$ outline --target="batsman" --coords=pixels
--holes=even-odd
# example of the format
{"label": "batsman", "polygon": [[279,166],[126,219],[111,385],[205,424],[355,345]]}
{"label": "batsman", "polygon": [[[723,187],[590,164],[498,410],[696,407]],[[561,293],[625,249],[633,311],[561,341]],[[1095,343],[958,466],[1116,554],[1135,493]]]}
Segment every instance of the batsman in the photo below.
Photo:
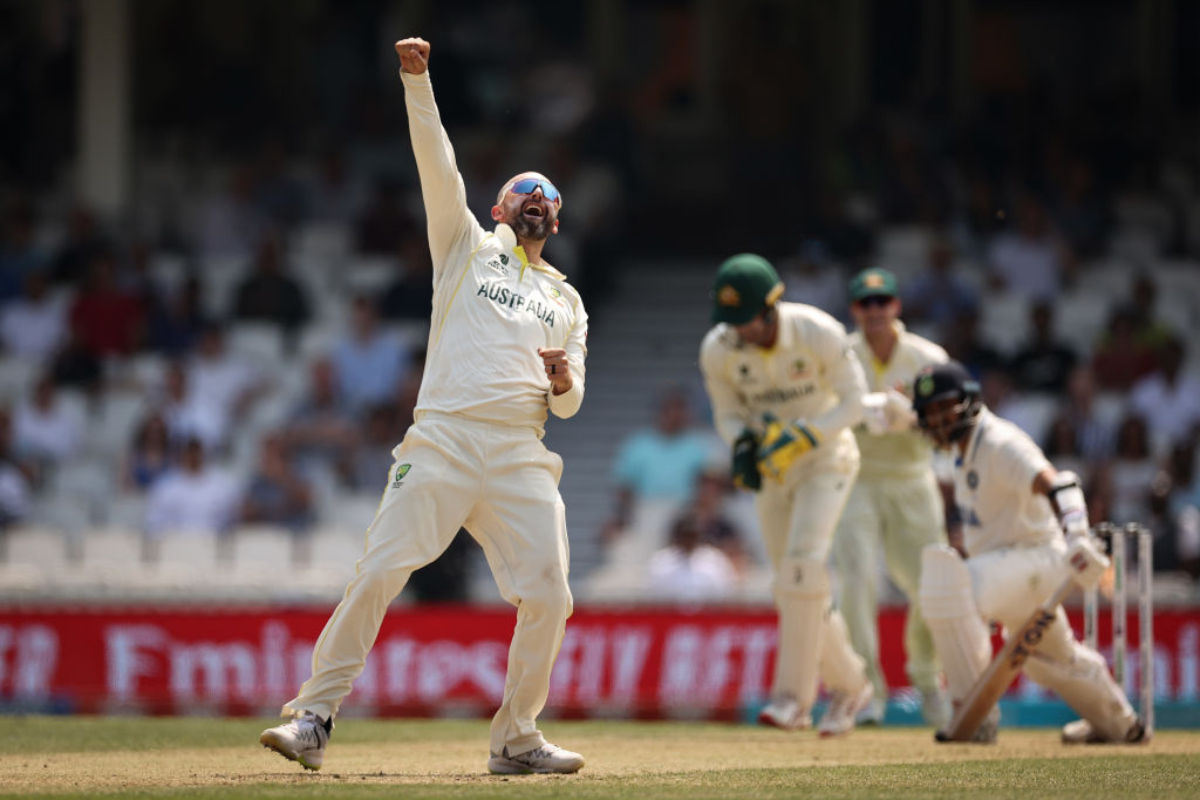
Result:
{"label": "batsman", "polygon": [[921,608],[941,661],[956,713],[950,731],[939,732],[938,741],[972,736],[958,721],[968,716],[981,718],[970,741],[995,742],[999,720],[999,706],[971,708],[977,698],[999,696],[983,685],[993,673],[1007,686],[1014,674],[988,668],[992,658],[988,621],[999,621],[1010,635],[1028,630],[1027,621],[1039,621],[1023,666],[1032,680],[1057,692],[1082,719],[1064,726],[1062,737],[1066,743],[1131,743],[1144,741],[1147,733],[1099,654],[1077,642],[1058,599],[1068,579],[1081,586],[1096,585],[1108,562],[1090,533],[1083,490],[1075,473],[1056,470],[1029,436],[1013,424],[993,414],[982,402],[979,385],[958,361],[923,368],[915,375],[913,406],[921,428],[937,446],[950,449],[956,458],[954,495],[963,523],[963,542],[969,558],[941,543],[923,549],[919,593]]}
{"label": "batsman", "polygon": [[718,270],[712,292],[712,328],[702,342],[700,361],[718,433],[731,446],[734,483],[757,493],[756,508],[773,571],[779,633],[772,694],[758,721],[789,731],[810,727],[819,676],[832,699],[817,728],[822,737],[848,733],[874,693],[862,658],[852,649],[842,616],[831,607],[831,580],[826,565],[834,531],[859,469],[859,453],[851,428],[862,418],[866,384],[862,367],[850,349],[843,325],[813,306],[780,301],[784,288],[771,264],[758,255],[740,254],[725,261]]}

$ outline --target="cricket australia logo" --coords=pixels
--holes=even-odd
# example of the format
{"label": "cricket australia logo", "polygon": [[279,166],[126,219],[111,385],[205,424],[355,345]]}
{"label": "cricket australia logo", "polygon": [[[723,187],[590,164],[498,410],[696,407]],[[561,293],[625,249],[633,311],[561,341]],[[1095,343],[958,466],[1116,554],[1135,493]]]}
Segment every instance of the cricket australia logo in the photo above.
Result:
{"label": "cricket australia logo", "polygon": [[488,259],[485,263],[487,267],[502,275],[508,275],[508,271],[506,267],[508,260],[507,255],[501,254]]}
{"label": "cricket australia logo", "polygon": [[392,488],[401,488],[403,478],[408,474],[411,468],[411,464],[405,464],[397,465],[395,473],[394,480],[392,484]]}
{"label": "cricket australia logo", "polygon": [[807,362],[803,359],[796,359],[793,363],[791,369],[791,377],[793,380],[801,378],[805,376],[807,372]]}

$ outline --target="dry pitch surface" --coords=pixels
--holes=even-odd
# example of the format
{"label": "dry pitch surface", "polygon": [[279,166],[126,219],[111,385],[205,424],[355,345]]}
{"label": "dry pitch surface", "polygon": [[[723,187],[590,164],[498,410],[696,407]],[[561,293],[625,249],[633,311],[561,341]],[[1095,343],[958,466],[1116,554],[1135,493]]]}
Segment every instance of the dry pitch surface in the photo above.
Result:
{"label": "dry pitch surface", "polygon": [[480,721],[346,721],[338,727],[321,773],[308,773],[257,744],[257,735],[271,720],[10,717],[2,719],[3,745],[0,749],[0,796],[248,798],[252,797],[391,798],[717,798],[945,798],[1047,800],[1055,798],[1200,798],[1200,731],[1161,731],[1148,747],[1063,747],[1052,730],[1003,730],[996,746],[936,745],[927,728],[860,729],[844,739],[818,740],[812,732],[788,733],[748,726],[606,722],[547,722],[544,730],[552,740],[585,753],[589,764],[576,776],[499,777],[485,774],[487,723]]}

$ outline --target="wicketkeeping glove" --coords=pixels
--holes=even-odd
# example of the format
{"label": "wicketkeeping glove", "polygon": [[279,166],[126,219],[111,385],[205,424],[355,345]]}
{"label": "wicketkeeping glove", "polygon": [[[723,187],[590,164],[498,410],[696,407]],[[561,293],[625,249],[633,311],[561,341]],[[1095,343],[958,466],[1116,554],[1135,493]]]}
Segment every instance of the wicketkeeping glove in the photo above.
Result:
{"label": "wicketkeeping glove", "polygon": [[785,423],[780,421],[771,414],[763,414],[765,431],[757,453],[759,470],[764,475],[779,481],[798,458],[820,445],[821,437],[819,431],[800,420]]}
{"label": "wicketkeeping glove", "polygon": [[751,429],[745,429],[735,441],[733,447],[731,472],[734,485],[740,488],[757,492],[761,487],[761,475],[759,471],[757,454],[758,448],[758,436]]}

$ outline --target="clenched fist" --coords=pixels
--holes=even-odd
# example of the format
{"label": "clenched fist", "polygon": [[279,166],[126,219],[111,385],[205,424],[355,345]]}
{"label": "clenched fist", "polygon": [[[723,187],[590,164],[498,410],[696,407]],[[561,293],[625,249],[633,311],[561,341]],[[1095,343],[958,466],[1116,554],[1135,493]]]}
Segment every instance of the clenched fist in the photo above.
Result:
{"label": "clenched fist", "polygon": [[570,390],[574,386],[567,357],[566,350],[561,348],[539,348],[538,353],[544,363],[546,374],[552,385],[554,395],[560,395]]}
{"label": "clenched fist", "polygon": [[409,37],[396,42],[394,46],[400,60],[402,71],[412,74],[422,74],[427,70],[431,44],[420,37]]}

